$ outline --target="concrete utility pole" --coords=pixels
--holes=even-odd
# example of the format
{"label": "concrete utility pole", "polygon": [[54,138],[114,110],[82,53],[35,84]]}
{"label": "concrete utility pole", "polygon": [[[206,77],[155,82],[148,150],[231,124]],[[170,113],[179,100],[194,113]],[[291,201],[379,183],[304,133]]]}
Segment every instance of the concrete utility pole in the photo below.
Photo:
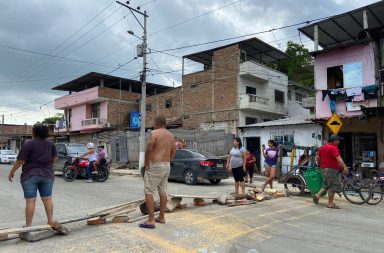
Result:
{"label": "concrete utility pole", "polygon": [[[144,168],[145,152],[145,131],[146,109],[146,85],[147,57],[146,59],[147,51],[147,20],[148,16],[145,11],[143,12],[139,11],[139,6],[137,10],[129,6],[118,1],[115,1],[119,4],[129,9],[132,14],[137,21],[143,29],[143,35],[140,53],[138,49],[137,56],[139,57],[143,56],[143,67],[142,72],[140,76],[140,80],[142,81],[141,93],[140,110],[141,115],[140,116],[140,120],[139,153],[139,169]],[[141,14],[144,18],[144,25],[142,25],[135,15],[134,12]],[[133,32],[127,32],[129,33],[133,35]],[[126,2],[129,4],[129,1]]]}

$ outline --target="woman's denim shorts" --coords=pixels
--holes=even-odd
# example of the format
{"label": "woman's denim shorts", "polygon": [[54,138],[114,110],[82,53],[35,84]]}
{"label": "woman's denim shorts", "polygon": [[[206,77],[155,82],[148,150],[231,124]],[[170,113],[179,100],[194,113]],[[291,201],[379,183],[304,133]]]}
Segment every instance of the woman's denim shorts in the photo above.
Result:
{"label": "woman's denim shorts", "polygon": [[53,180],[46,177],[40,176],[31,176],[21,183],[24,193],[24,198],[27,199],[32,198],[36,198],[37,194],[37,190],[39,191],[40,197],[50,197],[52,194],[53,183],[54,181]]}

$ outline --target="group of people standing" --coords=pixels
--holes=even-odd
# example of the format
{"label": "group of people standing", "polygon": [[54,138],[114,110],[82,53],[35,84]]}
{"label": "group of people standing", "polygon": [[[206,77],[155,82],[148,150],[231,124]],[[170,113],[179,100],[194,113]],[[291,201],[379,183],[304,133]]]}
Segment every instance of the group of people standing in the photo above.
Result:
{"label": "group of people standing", "polygon": [[[235,193],[238,194],[240,188],[242,194],[245,194],[245,185],[248,181],[248,175],[249,177],[249,182],[252,183],[253,179],[253,174],[257,168],[256,163],[256,157],[250,151],[245,149],[242,145],[241,139],[238,137],[234,137],[232,144],[233,146],[228,157],[226,165],[227,170],[232,173],[233,177],[235,181]],[[279,150],[274,141],[269,139],[267,150],[263,144],[262,147],[262,153],[265,159],[264,165],[265,171],[264,173],[267,178],[262,188],[263,192],[265,188],[269,183],[271,190],[273,187],[273,181],[276,175],[276,169],[278,157]]]}

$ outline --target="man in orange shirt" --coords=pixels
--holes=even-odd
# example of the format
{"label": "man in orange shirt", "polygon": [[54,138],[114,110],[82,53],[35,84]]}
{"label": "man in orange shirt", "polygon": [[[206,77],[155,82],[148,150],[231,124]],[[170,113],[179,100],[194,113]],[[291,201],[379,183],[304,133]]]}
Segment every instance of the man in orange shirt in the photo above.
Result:
{"label": "man in orange shirt", "polygon": [[329,142],[321,147],[318,154],[316,158],[322,169],[323,180],[322,187],[318,193],[313,197],[313,203],[318,204],[321,194],[328,191],[328,201],[327,208],[339,209],[339,207],[333,202],[335,193],[341,193],[341,182],[340,171],[347,175],[349,174],[349,170],[341,157],[338,145],[343,138],[335,134],[332,134],[329,139]]}

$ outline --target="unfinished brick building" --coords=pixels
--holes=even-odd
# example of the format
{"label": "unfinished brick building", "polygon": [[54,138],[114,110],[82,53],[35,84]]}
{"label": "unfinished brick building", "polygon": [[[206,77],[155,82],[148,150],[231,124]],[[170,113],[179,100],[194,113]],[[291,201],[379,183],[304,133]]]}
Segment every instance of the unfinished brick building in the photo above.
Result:
{"label": "unfinished brick building", "polygon": [[280,118],[287,115],[287,103],[288,79],[286,75],[264,65],[286,59],[286,55],[282,52],[256,38],[253,38],[224,46],[188,55],[183,57],[183,67],[182,86],[167,92],[149,97],[147,101],[147,126],[151,126],[153,118],[159,114],[165,115],[169,121],[186,128],[207,130],[212,129],[224,129],[230,133],[237,133],[237,127]]}

